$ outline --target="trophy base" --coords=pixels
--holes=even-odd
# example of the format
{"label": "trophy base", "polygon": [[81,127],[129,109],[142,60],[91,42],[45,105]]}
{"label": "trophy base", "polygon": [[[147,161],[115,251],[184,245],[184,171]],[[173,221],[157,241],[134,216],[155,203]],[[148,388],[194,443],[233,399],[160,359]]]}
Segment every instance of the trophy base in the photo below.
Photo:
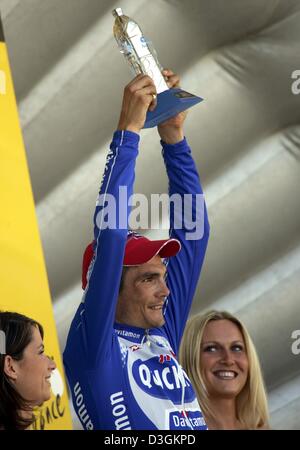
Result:
{"label": "trophy base", "polygon": [[179,88],[172,88],[157,94],[157,105],[154,111],[148,111],[147,114],[145,123],[143,128],[149,128],[154,127],[170,118],[202,101],[202,98],[194,95]]}

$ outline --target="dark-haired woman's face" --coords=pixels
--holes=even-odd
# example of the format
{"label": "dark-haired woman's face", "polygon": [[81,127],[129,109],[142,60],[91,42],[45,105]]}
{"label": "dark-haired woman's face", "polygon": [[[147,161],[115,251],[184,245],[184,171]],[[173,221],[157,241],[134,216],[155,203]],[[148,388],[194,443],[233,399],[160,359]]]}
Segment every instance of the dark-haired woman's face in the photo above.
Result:
{"label": "dark-haired woman's face", "polygon": [[34,406],[39,405],[50,398],[51,394],[50,376],[52,372],[56,367],[55,362],[45,355],[43,342],[38,327],[32,327],[32,340],[25,349],[23,355],[23,359],[19,361],[15,361],[16,371],[16,378],[14,381],[15,387],[21,396],[27,401]]}
{"label": "dark-haired woman's face", "polygon": [[201,371],[202,375],[210,397],[226,398],[235,397],[239,394],[245,385],[247,380],[249,368],[248,358],[246,352],[245,343],[241,332],[236,324],[229,320],[211,320],[206,326],[203,334],[200,357]]}

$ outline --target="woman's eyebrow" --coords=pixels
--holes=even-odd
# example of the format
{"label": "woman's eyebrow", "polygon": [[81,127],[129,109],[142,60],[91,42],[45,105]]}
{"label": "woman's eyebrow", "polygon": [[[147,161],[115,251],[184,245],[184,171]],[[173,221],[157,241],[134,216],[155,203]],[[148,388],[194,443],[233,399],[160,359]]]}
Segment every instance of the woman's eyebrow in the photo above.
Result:
{"label": "woman's eyebrow", "polygon": [[[223,343],[216,341],[202,341],[201,345],[213,344],[217,344],[218,345]],[[231,341],[230,344],[242,344],[244,345],[243,341],[239,340],[234,340],[236,341]]]}

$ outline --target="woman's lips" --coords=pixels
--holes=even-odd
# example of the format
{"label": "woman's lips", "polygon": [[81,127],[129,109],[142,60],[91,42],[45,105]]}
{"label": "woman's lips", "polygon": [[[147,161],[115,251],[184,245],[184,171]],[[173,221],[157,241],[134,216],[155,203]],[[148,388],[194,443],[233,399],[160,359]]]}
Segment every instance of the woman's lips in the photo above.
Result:
{"label": "woman's lips", "polygon": [[217,370],[219,371],[214,371],[213,374],[218,378],[224,380],[231,380],[237,377],[238,375],[238,373],[234,371],[228,370]]}

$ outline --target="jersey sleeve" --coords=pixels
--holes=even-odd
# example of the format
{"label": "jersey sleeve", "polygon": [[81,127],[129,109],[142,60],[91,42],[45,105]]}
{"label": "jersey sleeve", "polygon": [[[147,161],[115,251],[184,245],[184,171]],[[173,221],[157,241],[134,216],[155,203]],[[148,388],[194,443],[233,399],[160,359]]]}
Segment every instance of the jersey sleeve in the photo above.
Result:
{"label": "jersey sleeve", "polygon": [[110,352],[114,336],[113,327],[116,305],[118,298],[120,278],[121,278],[124,253],[127,237],[129,208],[128,199],[133,192],[135,162],[138,152],[139,135],[129,131],[115,131],[108,155],[94,214],[94,257],[90,266],[88,276],[88,282],[84,293],[82,302],[79,307],[71,327],[70,333],[81,333],[80,337],[83,342],[86,356],[91,366],[102,358],[106,358]]}
{"label": "jersey sleeve", "polygon": [[170,236],[179,240],[181,244],[181,250],[177,255],[169,259],[167,267],[167,282],[170,292],[165,311],[165,330],[175,353],[177,354],[184,329],[189,313],[205,256],[209,235],[209,225],[206,207],[198,173],[188,145],[185,139],[174,145],[167,145],[163,143],[163,154],[169,181],[170,211]]}

